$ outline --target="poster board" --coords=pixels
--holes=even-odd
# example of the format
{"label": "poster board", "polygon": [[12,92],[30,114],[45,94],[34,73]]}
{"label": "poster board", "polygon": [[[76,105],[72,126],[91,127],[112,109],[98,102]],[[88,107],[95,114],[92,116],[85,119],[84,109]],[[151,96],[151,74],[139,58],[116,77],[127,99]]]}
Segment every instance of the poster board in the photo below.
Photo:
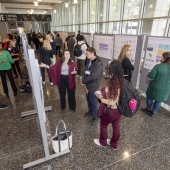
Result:
{"label": "poster board", "polygon": [[130,44],[132,49],[130,58],[131,62],[134,66],[134,70],[132,74],[132,80],[131,78],[132,85],[136,87],[137,89],[138,76],[139,78],[140,65],[142,53],[143,47],[144,36],[128,35],[115,35],[114,52],[114,59],[118,59],[118,57],[122,48],[125,44]]}
{"label": "poster board", "polygon": [[91,48],[92,45],[92,38],[91,33],[81,33],[85,38],[87,43]]}
{"label": "poster board", "polygon": [[110,34],[94,34],[94,45],[93,45],[96,50],[97,55],[102,58],[109,59],[107,60],[112,60],[113,56],[114,39],[114,36]]}
{"label": "poster board", "polygon": [[[148,37],[146,50],[145,51],[145,55],[144,62],[141,75],[139,89],[144,92],[146,92],[148,85],[149,82],[146,79],[146,77],[148,73],[155,65],[160,63],[161,57],[163,52],[168,51],[170,51],[170,38],[160,37]],[[169,105],[170,105],[170,95],[166,103]]]}

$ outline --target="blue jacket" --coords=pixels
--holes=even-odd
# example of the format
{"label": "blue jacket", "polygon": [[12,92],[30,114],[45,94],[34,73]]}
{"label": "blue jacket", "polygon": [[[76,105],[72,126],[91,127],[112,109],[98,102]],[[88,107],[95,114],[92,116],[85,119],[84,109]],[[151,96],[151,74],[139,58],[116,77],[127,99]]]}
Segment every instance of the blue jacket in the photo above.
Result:
{"label": "blue jacket", "polygon": [[52,54],[55,55],[56,55],[56,46],[54,42],[52,42],[54,41],[50,42],[52,49]]}

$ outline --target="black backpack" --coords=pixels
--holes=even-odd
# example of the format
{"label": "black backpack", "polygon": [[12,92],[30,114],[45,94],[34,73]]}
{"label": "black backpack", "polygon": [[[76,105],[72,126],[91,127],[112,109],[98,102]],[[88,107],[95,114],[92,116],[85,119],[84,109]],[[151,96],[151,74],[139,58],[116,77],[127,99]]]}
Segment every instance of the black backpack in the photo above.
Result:
{"label": "black backpack", "polygon": [[[125,80],[124,81],[124,85],[120,93],[119,102],[117,106],[120,113],[127,117],[132,118],[133,116],[137,111],[139,107],[140,103],[141,102],[139,93],[133,86],[129,81]],[[135,99],[137,101],[136,105],[136,109],[134,111],[130,109],[129,105],[129,101],[133,99]]]}
{"label": "black backpack", "polygon": [[23,69],[21,73],[23,79],[28,79],[29,78],[28,73],[28,71],[26,65],[23,67]]}
{"label": "black backpack", "polygon": [[81,48],[82,45],[86,43],[82,43],[80,46],[78,43],[74,46],[74,54],[76,57],[80,57],[83,53],[82,49]]}

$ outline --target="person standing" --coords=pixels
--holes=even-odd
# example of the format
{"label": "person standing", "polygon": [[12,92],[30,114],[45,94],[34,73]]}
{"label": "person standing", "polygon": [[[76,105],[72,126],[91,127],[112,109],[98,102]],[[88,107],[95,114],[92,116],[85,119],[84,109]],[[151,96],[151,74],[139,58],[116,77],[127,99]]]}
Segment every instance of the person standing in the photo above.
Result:
{"label": "person standing", "polygon": [[68,42],[68,49],[71,55],[71,59],[75,61],[74,50],[74,46],[76,42],[75,38],[75,34],[72,34],[72,35]]}
{"label": "person standing", "polygon": [[14,37],[16,40],[16,48],[17,46],[20,51],[20,35],[19,37],[17,31],[14,35]]}
{"label": "person standing", "polygon": [[18,91],[16,86],[15,83],[12,73],[11,64],[15,63],[14,62],[14,59],[13,61],[9,52],[5,50],[3,50],[3,44],[4,43],[0,42],[0,74],[2,82],[4,92],[6,95],[6,97],[9,97],[8,92],[8,88],[7,84],[6,75],[7,75],[10,81],[11,86],[13,90],[14,96],[18,95],[17,94],[17,90]]}
{"label": "person standing", "polygon": [[77,43],[80,35],[80,31],[79,29],[76,39],[77,39]]}
{"label": "person standing", "polygon": [[53,66],[56,62],[56,46],[53,40],[52,34],[50,32],[46,35],[46,39],[50,42],[52,48],[53,58],[51,59],[52,63]]}
{"label": "person standing", "polygon": [[56,46],[56,56],[58,51],[59,51],[59,57],[62,57],[60,51],[61,46],[62,44],[62,40],[59,35],[60,34],[57,34],[55,40],[54,38],[54,42]]}
{"label": "person standing", "polygon": [[[94,143],[97,145],[101,146],[105,146],[109,145],[115,150],[117,150],[118,146],[118,142],[120,135],[120,124],[121,114],[118,109],[117,106],[119,99],[120,90],[123,88],[124,80],[123,70],[121,65],[119,61],[117,60],[115,60],[111,62],[109,66],[109,76],[110,78],[108,82],[106,87],[101,89],[101,94],[97,94],[96,93],[97,97],[101,102],[98,112],[98,116],[100,117],[100,138],[98,139],[94,139]],[[113,134],[111,140],[108,140],[108,134],[107,129],[109,124],[112,124],[113,132]]]}
{"label": "person standing", "polygon": [[[47,65],[48,66],[52,65],[51,64],[51,58],[53,57],[52,50],[51,46],[48,40],[44,40],[43,42],[43,46],[38,50],[34,51],[37,53],[40,53],[40,57],[39,62],[40,64],[43,63]],[[41,67],[42,81],[45,86],[45,68],[43,67]],[[53,84],[51,80],[49,76],[50,84],[52,86]],[[48,75],[49,75],[49,70],[50,69],[46,68]]]}
{"label": "person standing", "polygon": [[40,67],[44,67],[49,68],[49,73],[53,83],[55,85],[58,87],[60,96],[60,100],[61,110],[65,110],[66,106],[66,92],[67,90],[68,97],[68,101],[70,110],[74,111],[75,113],[76,109],[75,91],[76,87],[76,79],[77,67],[75,62],[71,60],[70,55],[70,53],[67,49],[64,53],[63,60],[59,60],[55,65],[49,67],[49,66],[43,63],[40,64]]}
{"label": "person standing", "polygon": [[[15,75],[14,79],[15,78],[18,78],[18,76],[17,72],[18,71],[19,74],[22,79],[21,71],[19,63],[19,53],[18,48],[14,47],[13,46],[12,41],[9,41],[8,44],[8,49],[7,49],[11,55],[12,56],[12,60],[13,59],[16,61],[12,64],[11,64],[13,72]],[[17,69],[17,70],[16,72],[16,67]]]}
{"label": "person standing", "polygon": [[128,44],[127,44],[123,46],[121,51],[118,57],[118,60],[122,65],[124,72],[124,78],[130,82],[131,81],[132,73],[133,69],[134,71],[134,66],[132,64],[129,58],[131,54],[131,46]]}
{"label": "person standing", "polygon": [[144,109],[140,109],[145,112],[152,117],[155,117],[157,112],[159,109],[161,105],[161,102],[166,102],[170,94],[170,52],[164,52],[162,55],[162,63],[160,64],[155,65],[153,69],[149,72],[147,76],[147,81],[148,79],[149,83],[146,93],[146,103],[147,107]]}
{"label": "person standing", "polygon": [[75,56],[77,60],[77,63],[78,71],[77,75],[81,77],[79,78],[82,79],[82,75],[85,68],[86,55],[85,55],[87,47],[87,46],[84,41],[84,37],[85,36],[81,35],[78,37],[78,41],[75,45],[74,47],[75,49],[76,45],[79,45],[82,52],[83,53],[79,56]]}
{"label": "person standing", "polygon": [[36,50],[38,50],[40,46],[40,43],[38,38],[38,34],[37,33],[33,39],[33,43],[35,44],[36,48]]}
{"label": "person standing", "polygon": [[86,100],[87,98],[88,108],[88,112],[84,114],[84,118],[85,117],[92,115],[93,116],[92,125],[93,125],[97,124],[97,120],[98,102],[97,98],[95,94],[95,91],[98,90],[100,82],[102,75],[103,69],[103,65],[101,61],[97,55],[96,54],[96,50],[92,47],[90,47],[86,49],[86,55],[88,59],[88,61],[85,69],[83,73],[82,80],[82,85],[85,85],[87,89]]}

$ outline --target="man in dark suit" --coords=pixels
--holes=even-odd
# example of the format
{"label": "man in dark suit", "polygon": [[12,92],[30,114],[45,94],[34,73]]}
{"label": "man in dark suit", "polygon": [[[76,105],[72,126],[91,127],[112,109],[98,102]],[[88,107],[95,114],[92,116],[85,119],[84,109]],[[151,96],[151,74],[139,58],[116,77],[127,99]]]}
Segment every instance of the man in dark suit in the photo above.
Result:
{"label": "man in dark suit", "polygon": [[74,46],[76,42],[75,34],[72,34],[71,37],[68,42],[68,49],[71,55],[71,59],[75,61],[74,50]]}

